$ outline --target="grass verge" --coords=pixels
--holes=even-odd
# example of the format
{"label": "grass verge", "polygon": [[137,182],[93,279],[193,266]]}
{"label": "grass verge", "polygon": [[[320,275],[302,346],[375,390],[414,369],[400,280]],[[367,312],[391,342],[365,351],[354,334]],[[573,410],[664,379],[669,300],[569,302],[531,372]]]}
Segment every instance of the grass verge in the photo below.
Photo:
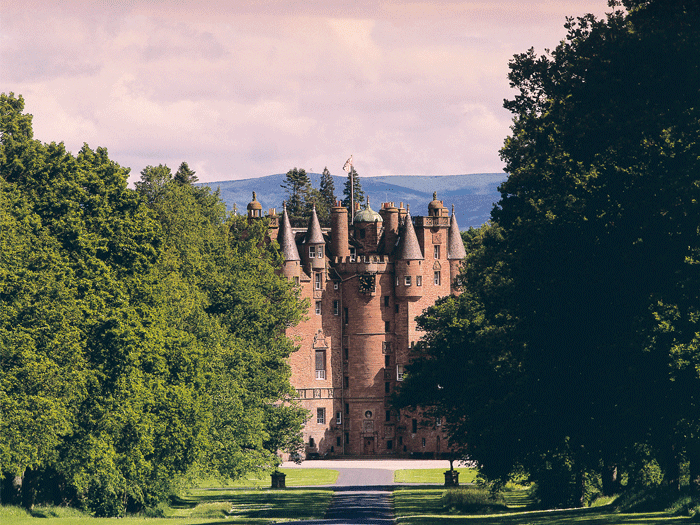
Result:
{"label": "grass verge", "polygon": [[605,525],[623,524],[638,525],[664,524],[671,525],[692,523],[688,516],[674,516],[667,512],[622,513],[611,507],[605,507],[540,511],[525,511],[528,500],[528,490],[508,490],[504,492],[505,507],[502,511],[495,508],[489,510],[494,514],[485,515],[477,511],[472,514],[458,512],[447,504],[459,497],[445,494],[462,490],[458,488],[453,489],[417,487],[396,490],[393,494],[397,523],[403,525],[578,525],[586,524]]}
{"label": "grass verge", "polygon": [[[287,475],[285,481],[287,487],[313,486],[316,485],[330,485],[335,483],[339,474],[338,470],[320,469],[284,468],[279,470]],[[252,473],[234,482],[224,483],[216,479],[207,479],[203,480],[198,483],[198,488],[260,488],[270,487],[271,481],[269,473]]]}
{"label": "grass verge", "polygon": [[[394,472],[394,482],[399,483],[445,483],[444,473],[446,469],[438,468],[436,469],[414,469],[398,470]],[[477,469],[464,468],[454,469],[459,471],[459,480],[460,484],[473,483],[478,473]]]}

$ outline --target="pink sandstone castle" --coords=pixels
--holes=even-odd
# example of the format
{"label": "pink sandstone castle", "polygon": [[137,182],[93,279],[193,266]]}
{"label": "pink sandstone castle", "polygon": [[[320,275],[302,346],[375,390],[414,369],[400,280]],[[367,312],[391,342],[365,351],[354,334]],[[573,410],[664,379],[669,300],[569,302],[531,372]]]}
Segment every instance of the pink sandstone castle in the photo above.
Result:
{"label": "pink sandstone castle", "polygon": [[[435,193],[426,216],[411,217],[408,209],[384,202],[377,213],[369,205],[357,210],[351,223],[347,210],[338,203],[331,210],[331,229],[322,231],[314,209],[306,229],[292,229],[286,209],[279,220],[271,209],[271,238],[277,238],[285,260],[281,273],[301,286],[302,296],[310,302],[309,318],[286,332],[301,348],[291,356],[292,384],[297,390],[299,402],[312,413],[303,430],[307,457],[330,455],[371,455],[440,454],[448,451],[440,420],[427,423],[418,415],[392,409],[389,398],[403,378],[404,367],[409,361],[410,349],[420,337],[414,319],[441,297],[458,292],[457,279],[462,261],[466,255],[453,209],[451,217]],[[262,216],[262,207],[254,196],[248,207],[249,220]]]}

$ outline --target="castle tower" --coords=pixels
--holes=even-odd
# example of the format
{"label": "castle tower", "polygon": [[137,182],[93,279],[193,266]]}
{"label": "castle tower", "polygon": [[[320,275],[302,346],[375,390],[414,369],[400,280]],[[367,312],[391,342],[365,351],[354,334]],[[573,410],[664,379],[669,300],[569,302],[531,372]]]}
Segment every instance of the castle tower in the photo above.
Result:
{"label": "castle tower", "polygon": [[334,207],[331,208],[331,247],[334,256],[343,260],[349,256],[348,233],[348,210],[341,205],[341,201],[337,200]]}
{"label": "castle tower", "polygon": [[384,203],[379,213],[381,214],[384,222],[384,236],[383,253],[389,255],[393,252],[398,238],[399,222],[399,210],[395,207],[393,202]]}
{"label": "castle tower", "polygon": [[282,274],[289,279],[294,280],[299,284],[300,273],[301,269],[300,264],[300,259],[295,240],[295,237],[291,227],[287,211],[286,205],[283,205],[283,213],[281,223],[278,234],[278,241],[284,260],[282,270]]}
{"label": "castle tower", "polygon": [[459,286],[458,279],[463,260],[466,256],[466,252],[457,222],[454,210],[454,205],[452,205],[452,212],[448,234],[447,258],[449,259],[450,271],[451,293],[455,294],[459,292]]}

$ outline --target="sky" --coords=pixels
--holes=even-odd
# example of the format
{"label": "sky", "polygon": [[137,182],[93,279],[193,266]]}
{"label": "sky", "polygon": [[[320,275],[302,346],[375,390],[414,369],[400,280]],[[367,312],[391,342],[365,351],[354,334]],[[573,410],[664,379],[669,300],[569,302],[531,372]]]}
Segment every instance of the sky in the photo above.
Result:
{"label": "sky", "polygon": [[509,59],[533,46],[538,55],[555,47],[565,35],[565,17],[592,13],[602,17],[609,9],[606,0],[436,0],[432,1],[364,0],[194,0],[1,0],[0,5],[0,91],[24,96],[26,112],[33,114],[34,137],[44,142],[62,142],[75,154],[83,144],[106,147],[112,160],[131,168],[131,183],[147,165],[167,164],[174,171],[185,160],[203,182],[243,179],[287,172],[292,166],[319,173],[326,165],[334,175],[343,175],[342,166],[351,153],[359,176],[430,175],[501,172],[503,168],[498,152],[510,130],[511,114],[502,107],[503,99],[516,95],[507,80]]}

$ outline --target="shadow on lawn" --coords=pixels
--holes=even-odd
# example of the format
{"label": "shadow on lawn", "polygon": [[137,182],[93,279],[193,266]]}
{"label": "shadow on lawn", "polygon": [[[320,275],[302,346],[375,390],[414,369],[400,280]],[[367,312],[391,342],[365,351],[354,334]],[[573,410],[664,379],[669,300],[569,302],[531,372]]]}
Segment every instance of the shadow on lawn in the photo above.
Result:
{"label": "shadow on lawn", "polygon": [[229,517],[250,520],[245,523],[255,523],[255,519],[303,519],[324,514],[331,496],[329,491],[290,488],[285,490],[274,490],[264,489],[244,491],[227,489],[215,491],[209,489],[203,494],[197,490],[187,496],[172,498],[171,507],[175,509],[193,509],[198,506],[204,507],[218,503],[231,503],[224,511],[218,506],[213,515],[207,515],[206,518],[224,518]]}

